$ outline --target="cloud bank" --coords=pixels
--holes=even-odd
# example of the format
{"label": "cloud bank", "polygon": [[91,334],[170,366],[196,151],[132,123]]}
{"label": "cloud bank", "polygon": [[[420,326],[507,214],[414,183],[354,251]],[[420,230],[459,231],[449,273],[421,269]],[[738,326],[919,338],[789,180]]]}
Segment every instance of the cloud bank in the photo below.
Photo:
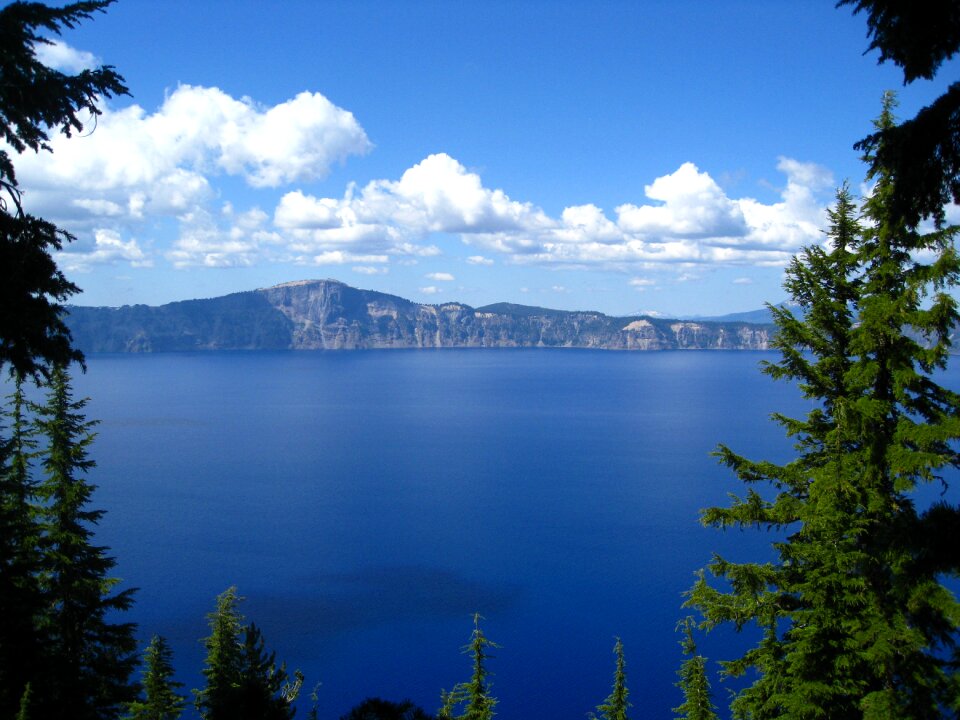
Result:
{"label": "cloud bank", "polygon": [[[52,219],[87,239],[85,257],[76,252],[64,253],[68,265],[76,268],[133,257],[137,253],[103,253],[102,233],[123,233],[134,227],[162,218],[175,219],[180,228],[179,238],[165,255],[176,265],[250,265],[263,260],[262,248],[280,241],[263,228],[267,216],[257,211],[233,213],[228,203],[220,214],[210,210],[217,193],[215,185],[223,177],[239,177],[251,188],[270,188],[325,178],[333,165],[369,151],[372,145],[354,116],[318,93],[304,93],[272,107],[262,107],[249,98],[236,99],[218,89],[181,85],[168,95],[160,108],[151,114],[136,104],[117,111],[104,106],[102,115],[89,124],[94,130],[69,139],[57,134],[51,139],[52,153],[26,153],[15,158],[27,210]],[[49,64],[68,67],[93,61],[60,43],[38,46],[38,52]]]}
{"label": "cloud bank", "polygon": [[[60,257],[67,270],[83,271],[100,264],[148,265],[164,262],[180,267],[247,267],[260,264],[349,265],[362,274],[382,274],[391,263],[439,255],[446,235],[473,248],[465,261],[479,268],[499,263],[608,269],[638,273],[657,267],[709,265],[782,266],[802,246],[821,242],[826,210],[818,197],[834,183],[827,169],[782,156],[776,165],[785,178],[777,203],[729,196],[711,176],[690,161],[646,184],[643,196],[607,211],[594,204],[571,205],[552,216],[530,201],[511,198],[504,190],[485,186],[480,175],[446,153],[431,154],[407,168],[399,177],[348,185],[338,198],[312,194],[302,187],[327,177],[333,167],[372,150],[372,144],[354,116],[319,93],[304,92],[270,107],[246,97],[235,98],[217,88],[180,85],[152,113],[135,104],[118,110],[105,105],[93,131],[68,139],[57,134],[51,142],[54,153],[27,153],[14,158],[27,209],[61,224],[81,239]],[[57,41],[36,47],[37,55],[50,65],[73,71],[95,64],[96,58]],[[238,181],[264,201],[257,206],[236,209],[223,188]],[[439,283],[454,279],[448,272],[428,276]]]}
{"label": "cloud bank", "polygon": [[[689,162],[645,186],[646,203],[616,206],[613,218],[593,204],[566,207],[556,219],[529,202],[514,201],[502,190],[485,188],[480,177],[446,154],[433,154],[410,168],[397,181],[375,180],[360,189],[351,186],[342,198],[314,197],[297,190],[284,194],[274,212],[274,225],[297,250],[316,252],[324,248],[350,246],[396,254],[401,246],[409,252],[433,233],[457,233],[465,243],[505,256],[512,263],[592,267],[683,263],[780,266],[801,247],[821,241],[826,212],[815,196],[833,183],[829,171],[816,165],[781,157],[776,168],[787,177],[779,202],[766,205],[752,198],[730,198],[710,176]],[[480,254],[470,256],[468,262],[482,266],[493,261]]]}

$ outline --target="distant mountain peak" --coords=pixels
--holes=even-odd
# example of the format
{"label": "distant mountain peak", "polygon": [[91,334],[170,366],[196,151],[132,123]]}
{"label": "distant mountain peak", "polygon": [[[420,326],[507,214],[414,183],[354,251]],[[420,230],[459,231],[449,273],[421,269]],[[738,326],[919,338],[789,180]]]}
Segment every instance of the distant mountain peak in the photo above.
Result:
{"label": "distant mountain peak", "polygon": [[307,286],[323,284],[328,284],[343,285],[347,285],[337,279],[327,279],[303,279],[284,282],[265,288],[259,288],[258,291]]}

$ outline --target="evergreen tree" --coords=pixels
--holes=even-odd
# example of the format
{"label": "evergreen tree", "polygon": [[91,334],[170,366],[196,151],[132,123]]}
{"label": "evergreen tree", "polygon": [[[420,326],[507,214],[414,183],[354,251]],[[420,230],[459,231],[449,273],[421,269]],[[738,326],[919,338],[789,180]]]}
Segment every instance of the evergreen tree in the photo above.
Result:
{"label": "evergreen tree", "polygon": [[204,642],[207,653],[206,664],[203,670],[207,685],[201,690],[194,690],[196,708],[205,720],[226,720],[238,716],[239,709],[236,705],[235,687],[241,671],[242,663],[240,638],[243,626],[243,617],[237,608],[239,599],[236,587],[230,587],[217,597],[215,611],[208,616],[211,634]]}
{"label": "evergreen tree", "polygon": [[[751,487],[729,507],[706,509],[702,521],[717,528],[756,526],[785,531],[784,539],[774,544],[776,559],[765,563],[732,563],[716,555],[709,569],[726,587],[714,588],[701,573],[687,604],[701,610],[706,629],[728,622],[738,629],[754,623],[761,631],[759,642],[739,658],[722,664],[727,675],[755,674],[751,684],[736,694],[731,706],[737,718],[922,718],[960,709],[957,647],[960,606],[940,578],[960,570],[951,535],[960,525],[959,508],[943,501],[918,510],[913,497],[919,484],[938,482],[943,468],[960,466],[954,443],[960,438],[960,396],[936,384],[934,372],[945,365],[958,312],[949,292],[960,271],[950,229],[923,234],[890,210],[894,178],[874,154],[866,156],[874,187],[862,210],[867,223],[859,225],[847,190],[842,188],[831,216],[830,249],[810,248],[788,268],[787,288],[803,310],[802,317],[775,308],[781,360],[764,368],[775,378],[795,381],[815,406],[803,420],[774,416],[795,440],[796,458],[784,465],[751,461],[722,446],[717,454]],[[893,126],[893,96],[887,95],[877,130]],[[765,495],[752,487],[767,482],[773,491]]]}
{"label": "evergreen tree", "polygon": [[38,582],[39,556],[37,549],[40,534],[36,514],[36,482],[31,478],[29,464],[36,445],[28,421],[22,381],[18,380],[10,397],[7,415],[10,426],[10,439],[0,439],[0,617],[4,618],[0,626],[0,717],[10,717],[16,712],[25,687],[42,666],[42,646],[37,632],[38,618],[42,604]]}
{"label": "evergreen tree", "polygon": [[276,665],[275,651],[267,653],[261,631],[252,623],[245,628],[242,654],[241,673],[237,689],[244,709],[241,717],[253,720],[287,720],[293,717],[295,710],[292,705],[302,685],[303,675],[296,670],[294,682],[288,684],[285,664]]}
{"label": "evergreen tree", "polygon": [[174,669],[172,663],[172,651],[162,636],[154,635],[144,653],[143,698],[130,704],[128,720],[177,720],[181,716],[186,697],[181,695],[176,691],[184,685],[174,680]]}
{"label": "evergreen tree", "polygon": [[[473,671],[469,682],[457,684],[450,692],[441,691],[441,707],[437,716],[442,720],[492,720],[495,714],[494,709],[497,701],[490,693],[489,673],[486,667],[486,661],[491,657],[487,649],[500,647],[485,637],[479,625],[480,615],[474,614],[474,628],[470,643],[462,649],[465,654],[471,655],[473,663]],[[464,705],[464,712],[460,715],[453,715],[454,711],[459,705]]]}
{"label": "evergreen tree", "polygon": [[688,617],[677,626],[685,633],[681,644],[684,654],[688,656],[678,672],[680,679],[676,684],[683,691],[684,703],[677,707],[673,708],[673,712],[680,714],[676,720],[717,720],[710,686],[706,671],[706,659],[698,653],[693,634],[693,619]]}
{"label": "evergreen tree", "polygon": [[[0,367],[7,366],[18,382],[13,403],[14,424],[6,462],[0,462],[0,614],[0,717],[75,718],[112,717],[134,690],[128,679],[135,661],[132,625],[107,623],[106,614],[129,607],[130,592],[109,595],[115,581],[106,577],[115,562],[91,544],[91,528],[100,515],[84,508],[92,490],[81,475],[93,465],[85,458],[90,429],[78,412],[84,403],[71,404],[65,368],[70,361],[82,361],[82,354],[72,348],[61,304],[79,289],[62,275],[51,254],[74,238],[52,223],[25,212],[11,154],[0,148]],[[99,99],[127,92],[121,77],[109,66],[67,75],[41,64],[36,48],[52,42],[48,37],[72,28],[108,6],[113,0],[88,0],[51,8],[39,2],[13,2],[0,9],[0,136],[14,153],[50,151],[50,135],[59,132],[69,136],[100,114]],[[21,382],[25,378],[44,379],[51,387],[50,403],[40,409],[38,428],[48,437],[43,467],[47,477],[38,487],[31,478],[33,447],[26,427]]]}
{"label": "evergreen tree", "polygon": [[284,664],[277,667],[274,653],[267,653],[261,633],[253,624],[246,626],[237,606],[240,601],[235,587],[231,587],[218,596],[216,610],[208,616],[211,634],[205,641],[207,652],[206,666],[203,671],[207,684],[203,690],[194,690],[196,707],[204,720],[285,720],[292,717],[295,711],[293,705],[303,681],[303,675],[297,670],[293,683],[288,682]]}
{"label": "evergreen tree", "polygon": [[591,712],[591,717],[597,717],[601,720],[628,720],[627,710],[631,705],[628,701],[628,690],[626,686],[625,663],[622,641],[617,637],[614,649],[616,660],[613,687],[611,693],[603,703],[597,707],[598,716],[594,716]]}
{"label": "evergreen tree", "polygon": [[380,698],[368,698],[353,708],[346,714],[341,716],[340,720],[433,720],[432,716],[408,699],[398,702],[387,701]]}
{"label": "evergreen tree", "polygon": [[[857,148],[874,154],[896,181],[887,202],[890,211],[910,224],[916,224],[923,217],[932,216],[941,224],[944,219],[944,207],[951,201],[960,203],[960,82],[953,82],[944,94],[904,123],[881,128],[857,144]],[[955,0],[927,0],[920,2],[905,0],[839,0],[836,4],[852,6],[854,13],[865,12],[871,41],[868,50],[879,50],[879,62],[891,61],[903,70],[904,85],[920,79],[932,80],[944,64],[960,50],[960,10]]]}
{"label": "evergreen tree", "polygon": [[95,464],[88,456],[95,422],[87,421],[82,413],[87,400],[73,400],[69,377],[62,365],[53,369],[47,402],[36,408],[35,428],[47,441],[42,456],[44,477],[40,484],[42,537],[41,542],[41,587],[45,604],[39,631],[47,645],[44,671],[33,681],[37,717],[82,720],[116,717],[119,711],[136,697],[136,686],[129,678],[137,662],[133,623],[112,623],[107,616],[131,607],[133,589],[113,593],[118,581],[108,576],[117,562],[106,554],[106,548],[93,545],[93,528],[104,512],[87,508],[95,487],[83,477]]}
{"label": "evergreen tree", "polygon": [[[13,2],[0,9],[0,132],[0,136],[15,152],[50,150],[50,134],[58,130],[67,136],[84,129],[85,116],[93,118],[100,114],[98,99],[128,92],[121,77],[109,66],[69,76],[45,66],[36,57],[36,46],[52,43],[45,35],[62,33],[107,7],[113,0],[95,0],[70,3],[62,7],[48,7],[38,2]],[[70,346],[70,334],[62,319],[63,302],[80,289],[64,277],[51,255],[74,237],[47,221],[24,212],[12,159],[6,150],[0,150],[0,367],[7,363],[16,376],[48,377],[53,366],[83,359],[81,354]]]}

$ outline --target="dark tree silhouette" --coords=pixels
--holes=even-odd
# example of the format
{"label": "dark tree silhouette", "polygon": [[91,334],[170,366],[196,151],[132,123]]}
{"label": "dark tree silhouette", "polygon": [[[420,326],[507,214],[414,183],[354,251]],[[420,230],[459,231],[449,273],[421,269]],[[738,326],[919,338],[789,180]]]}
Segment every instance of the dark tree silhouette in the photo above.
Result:
{"label": "dark tree silhouette", "polygon": [[408,699],[397,703],[379,698],[369,698],[354,707],[346,714],[341,716],[340,720],[434,720],[434,717]]}
{"label": "dark tree silhouette", "polygon": [[36,409],[36,432],[47,441],[41,455],[44,476],[38,487],[40,526],[40,584],[43,604],[39,631],[45,652],[44,668],[32,681],[38,717],[69,720],[96,720],[113,717],[136,697],[136,685],[130,679],[137,662],[133,623],[116,622],[117,614],[132,606],[133,589],[114,592],[118,580],[109,576],[117,562],[107,555],[107,549],[93,544],[93,529],[104,512],[88,508],[95,487],[84,477],[95,464],[88,454],[95,423],[84,418],[85,400],[74,400],[67,372],[60,366],[53,368],[47,401]]}
{"label": "dark tree silhouette", "polygon": [[[69,76],[43,65],[37,58],[35,46],[51,43],[47,36],[71,28],[111,4],[112,0],[98,0],[73,3],[57,8],[34,2],[15,2],[0,9],[0,135],[16,153],[50,151],[50,133],[58,130],[68,136],[81,130],[100,113],[98,98],[128,93],[122,78],[110,65]],[[24,212],[12,158],[6,150],[0,150],[0,367],[8,364],[13,375],[49,378],[52,367],[84,359],[71,345],[70,333],[62,319],[64,301],[79,290],[59,269],[51,255],[74,237],[48,221]]]}
{"label": "dark tree silhouette", "polygon": [[[949,201],[960,202],[960,82],[953,82],[943,95],[902,124],[881,129],[860,141],[856,147],[876,157],[888,170],[896,183],[889,201],[890,210],[909,224],[916,225],[923,217],[932,217],[940,224],[944,219],[944,207]],[[950,0],[839,0],[838,6],[852,6],[854,13],[866,13],[870,50],[879,51],[879,62],[890,61],[902,68],[905,85],[920,79],[933,79],[945,61],[953,57],[960,48],[960,3]]]}

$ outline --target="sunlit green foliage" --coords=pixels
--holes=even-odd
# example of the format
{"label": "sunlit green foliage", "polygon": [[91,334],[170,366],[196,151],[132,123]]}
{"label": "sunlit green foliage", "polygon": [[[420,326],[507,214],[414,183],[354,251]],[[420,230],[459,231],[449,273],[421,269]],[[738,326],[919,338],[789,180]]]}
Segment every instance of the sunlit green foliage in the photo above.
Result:
{"label": "sunlit green foliage", "polygon": [[[472,676],[468,682],[456,684],[451,691],[441,693],[441,708],[438,713],[438,718],[445,720],[491,720],[495,715],[494,708],[498,701],[491,695],[491,686],[488,679],[489,673],[486,667],[486,662],[490,657],[488,649],[500,647],[497,644],[487,639],[480,628],[480,615],[475,613],[473,630],[470,643],[463,648],[463,653],[471,655],[473,666]],[[464,708],[462,714],[456,715],[455,711],[460,705]]]}
{"label": "sunlit green foliage", "polygon": [[628,720],[628,709],[631,705],[628,701],[629,692],[626,683],[624,649],[621,639],[617,638],[615,643],[614,650],[616,660],[612,692],[603,703],[597,707],[597,715],[590,714],[591,717],[599,718],[599,720]]}
{"label": "sunlit green foliage", "polygon": [[[938,385],[934,372],[945,365],[951,345],[950,333],[957,320],[956,302],[949,293],[960,269],[953,245],[954,228],[923,233],[890,210],[894,178],[874,154],[866,157],[873,186],[858,222],[848,190],[841,189],[831,216],[828,249],[810,248],[789,267],[786,285],[802,314],[774,307],[781,360],[765,368],[772,377],[794,381],[815,406],[804,419],[775,416],[795,442],[796,458],[783,465],[749,460],[722,446],[717,454],[750,488],[730,506],[706,509],[702,520],[713,527],[762,527],[783,531],[783,539],[775,543],[775,561],[737,564],[716,556],[708,569],[724,582],[715,586],[702,573],[687,603],[701,611],[705,629],[728,623],[738,629],[754,624],[761,632],[757,644],[740,657],[723,663],[725,674],[756,678],[734,696],[732,708],[736,718],[914,718],[938,716],[948,708],[960,709],[960,681],[955,668],[960,606],[941,579],[960,570],[949,532],[960,524],[959,508],[944,501],[918,508],[913,497],[920,485],[941,482],[942,470],[960,466],[955,447],[960,435],[960,396]],[[887,94],[877,126],[880,131],[893,126],[893,97]]]}
{"label": "sunlit green foliage", "polygon": [[206,687],[194,691],[196,708],[204,720],[286,720],[294,715],[293,703],[299,692],[304,677],[298,670],[293,681],[289,683],[284,664],[277,666],[274,653],[266,651],[260,630],[253,624],[245,625],[237,606],[241,600],[235,587],[231,587],[218,596],[216,610],[208,616],[211,634],[204,642],[207,652],[206,664],[203,671],[206,681]]}
{"label": "sunlit green foliage", "polygon": [[681,644],[684,653],[687,657],[678,672],[680,679],[677,684],[684,694],[684,701],[680,706],[673,708],[673,712],[678,713],[677,720],[717,720],[711,689],[706,670],[706,658],[698,654],[693,632],[693,619],[688,617],[677,626],[684,634]]}

